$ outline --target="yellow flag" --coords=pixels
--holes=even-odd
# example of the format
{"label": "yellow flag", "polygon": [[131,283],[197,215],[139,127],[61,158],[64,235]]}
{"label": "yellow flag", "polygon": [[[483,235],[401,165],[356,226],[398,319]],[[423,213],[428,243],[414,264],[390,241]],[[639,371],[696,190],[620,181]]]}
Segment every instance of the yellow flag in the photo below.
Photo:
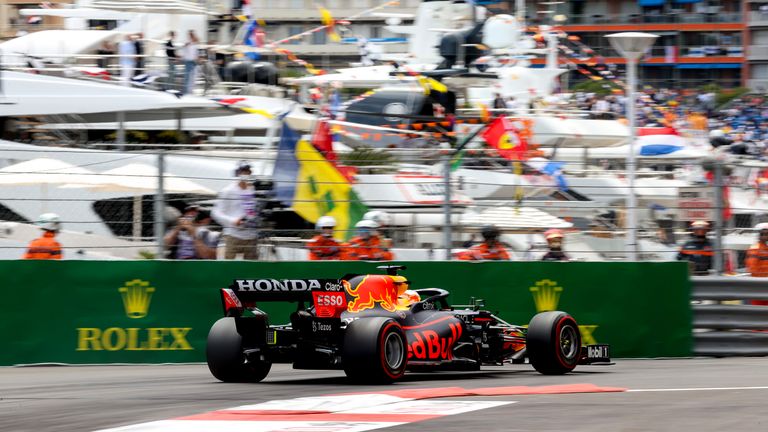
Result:
{"label": "yellow flag", "polygon": [[323,7],[320,7],[321,21],[323,25],[327,27],[326,30],[329,37],[333,42],[340,42],[341,38],[335,31],[335,21],[330,12],[330,11]]}
{"label": "yellow flag", "polygon": [[425,76],[418,76],[417,80],[424,90],[424,94],[429,94],[433,91],[444,93],[448,91],[447,86],[436,80]]}

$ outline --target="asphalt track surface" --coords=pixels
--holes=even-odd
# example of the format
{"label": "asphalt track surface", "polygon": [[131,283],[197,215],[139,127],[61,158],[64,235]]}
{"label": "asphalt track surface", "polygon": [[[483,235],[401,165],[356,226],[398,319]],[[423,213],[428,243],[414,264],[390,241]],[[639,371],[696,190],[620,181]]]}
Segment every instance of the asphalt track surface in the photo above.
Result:
{"label": "asphalt track surface", "polygon": [[768,358],[727,358],[722,359],[620,360],[613,366],[580,366],[574,373],[563,376],[541,376],[527,365],[486,368],[482,372],[409,374],[404,381],[391,386],[358,386],[348,383],[341,372],[292,370],[289,365],[275,365],[265,381],[258,384],[223,384],[212,378],[205,365],[69,366],[0,367],[0,432],[87,431],[190,415],[247,404],[292,398],[354,392],[450,387],[468,388],[512,386],[537,386],[584,383],[626,388],[628,392],[610,393],[476,397],[472,400],[517,401],[509,405],[403,425],[383,430],[412,431],[586,431],[768,431]]}

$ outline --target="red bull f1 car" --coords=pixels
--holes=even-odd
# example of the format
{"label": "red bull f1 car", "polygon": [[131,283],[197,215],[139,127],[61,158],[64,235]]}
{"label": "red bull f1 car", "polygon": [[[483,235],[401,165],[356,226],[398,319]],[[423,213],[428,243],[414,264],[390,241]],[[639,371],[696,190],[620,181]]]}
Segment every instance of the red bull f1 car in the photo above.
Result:
{"label": "red bull f1 car", "polygon": [[[225,316],[214,323],[208,335],[206,352],[208,366],[214,377],[225,382],[259,382],[267,376],[273,363],[292,363],[295,369],[342,369],[350,379],[359,382],[390,383],[402,378],[407,370],[479,370],[481,366],[528,362],[542,374],[563,374],[571,371],[579,364],[610,363],[609,345],[583,346],[576,320],[563,311],[542,312],[534,316],[527,327],[510,324],[481,307],[479,301],[464,307],[452,307],[447,301],[448,291],[436,288],[410,290],[406,279],[396,274],[403,266],[387,266],[387,274],[348,275],[340,279],[239,279],[220,292]],[[267,301],[297,301],[297,310],[290,315],[290,322],[282,325],[271,325],[268,315],[257,308],[257,303]]]}

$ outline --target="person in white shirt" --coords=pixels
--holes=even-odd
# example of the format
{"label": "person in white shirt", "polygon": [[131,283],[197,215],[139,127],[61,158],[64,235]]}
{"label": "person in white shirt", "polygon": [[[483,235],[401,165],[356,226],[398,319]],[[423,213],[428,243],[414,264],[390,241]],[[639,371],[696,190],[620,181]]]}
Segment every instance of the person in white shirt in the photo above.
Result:
{"label": "person in white shirt", "polygon": [[195,81],[195,77],[199,52],[199,41],[193,30],[188,31],[188,42],[183,46],[182,57],[185,67],[183,94],[189,94],[193,92]]}
{"label": "person in white shirt", "polygon": [[131,35],[126,35],[123,41],[120,42],[118,48],[119,59],[121,71],[121,80],[123,81],[123,85],[130,86],[130,81],[136,66],[136,47]]}
{"label": "person in white shirt", "polygon": [[247,161],[240,161],[235,171],[235,175],[238,180],[221,190],[212,212],[213,219],[223,226],[223,237],[225,244],[224,259],[235,259],[238,254],[242,254],[245,260],[258,259],[258,228],[260,224],[260,211],[259,204],[255,196],[255,190],[251,181],[251,168]]}
{"label": "person in white shirt", "polygon": [[517,100],[512,96],[511,96],[507,99],[506,103],[506,107],[509,115],[519,115],[518,111],[520,107],[520,106]]}
{"label": "person in white shirt", "polygon": [[610,107],[610,105],[608,101],[604,99],[598,99],[593,106],[593,111],[597,113],[605,113],[609,111]]}

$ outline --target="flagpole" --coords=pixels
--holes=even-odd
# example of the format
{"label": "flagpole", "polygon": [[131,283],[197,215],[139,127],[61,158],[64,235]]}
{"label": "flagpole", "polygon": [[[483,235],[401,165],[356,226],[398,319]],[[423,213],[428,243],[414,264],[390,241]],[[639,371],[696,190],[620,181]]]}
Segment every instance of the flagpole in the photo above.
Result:
{"label": "flagpole", "polygon": [[443,181],[444,187],[444,203],[443,207],[444,213],[444,224],[443,228],[445,255],[447,261],[451,261],[452,249],[452,240],[453,236],[452,227],[452,220],[451,216],[452,212],[451,199],[451,167],[453,158],[461,152],[468,143],[472,140],[482,131],[486,128],[485,126],[479,127],[464,139],[455,149],[447,151],[444,157],[444,177]]}
{"label": "flagpole", "polygon": [[446,152],[444,156],[444,207],[443,205],[445,221],[444,228],[445,257],[446,261],[450,261],[452,253],[452,220],[451,215],[452,211],[451,200],[451,164],[452,156],[451,152]]}

